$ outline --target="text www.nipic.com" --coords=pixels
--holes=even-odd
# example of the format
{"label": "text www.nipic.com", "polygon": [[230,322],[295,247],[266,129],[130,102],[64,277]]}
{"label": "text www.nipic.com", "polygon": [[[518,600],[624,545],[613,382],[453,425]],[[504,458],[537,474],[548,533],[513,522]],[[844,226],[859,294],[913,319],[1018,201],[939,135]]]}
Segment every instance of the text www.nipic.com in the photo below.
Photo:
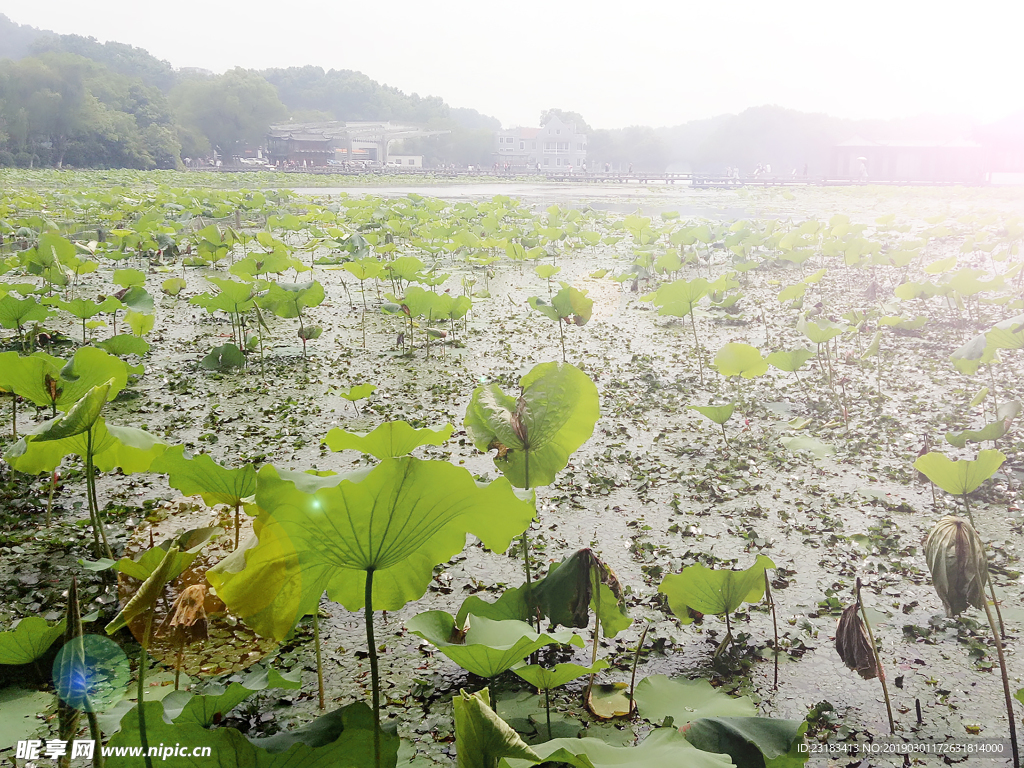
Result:
{"label": "text www.nipic.com", "polygon": [[[171,757],[211,757],[211,747],[200,747],[190,748],[176,745],[172,746],[161,745],[149,748],[149,756],[165,760]],[[139,747],[102,747],[102,753],[104,757],[140,757],[144,755],[143,748]]]}

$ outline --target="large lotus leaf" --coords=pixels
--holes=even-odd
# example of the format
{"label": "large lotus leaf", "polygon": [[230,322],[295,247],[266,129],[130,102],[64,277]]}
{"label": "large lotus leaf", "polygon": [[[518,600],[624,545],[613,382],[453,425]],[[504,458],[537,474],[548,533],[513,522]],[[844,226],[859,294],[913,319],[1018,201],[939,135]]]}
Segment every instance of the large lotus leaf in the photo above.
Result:
{"label": "large lotus leaf", "polygon": [[518,676],[540,690],[548,690],[559,687],[577,678],[597,672],[610,666],[607,661],[600,659],[591,667],[587,667],[572,663],[557,664],[552,668],[547,668],[540,665],[525,665],[513,667],[513,672]]}
{"label": "large lotus leaf", "polygon": [[679,574],[668,574],[659,587],[659,592],[667,596],[670,608],[683,624],[693,620],[690,609],[709,615],[719,615],[732,612],[745,602],[755,602],[760,600],[764,593],[764,573],[766,569],[776,567],[771,559],[763,555],[758,555],[754,564],[746,570],[710,569],[699,563],[687,567]]}
{"label": "large lotus leaf", "polygon": [[582,549],[565,558],[561,563],[553,563],[545,577],[533,583],[527,596],[530,606],[536,608],[554,624],[568,627],[583,628],[589,626],[591,610],[597,615],[601,622],[603,632],[606,637],[612,637],[632,623],[626,609],[623,591],[614,572],[589,549]]}
{"label": "large lotus leaf", "polygon": [[760,376],[767,372],[768,364],[755,347],[741,343],[728,343],[716,353],[713,363],[719,372],[727,377],[738,375],[748,379]]}
{"label": "large lotus leaf", "polygon": [[54,625],[49,625],[42,617],[30,616],[21,620],[13,631],[0,632],[0,665],[18,665],[30,663],[43,656],[54,642],[65,633],[66,618]]}
{"label": "large lotus leaf", "polygon": [[81,347],[67,363],[60,359],[41,352],[20,358],[16,356],[9,359],[0,376],[0,385],[7,380],[11,389],[40,407],[55,405],[60,410],[68,410],[93,387],[112,380],[106,399],[113,400],[127,383],[128,369],[124,362],[102,350],[91,347]]}
{"label": "large lotus leaf", "polygon": [[453,700],[456,741],[457,768],[495,768],[502,757],[520,758],[533,763],[540,762],[540,759],[512,728],[491,709],[488,689],[470,695],[461,690]]}
{"label": "large lotus leaf", "polygon": [[47,307],[40,304],[36,298],[30,297],[20,300],[9,294],[0,298],[0,326],[11,329],[19,328],[30,322],[40,322],[46,319],[49,315]]}
{"label": "large lotus leaf", "polygon": [[136,559],[123,557],[117,562],[104,561],[120,572],[142,582],[148,579],[162,563],[167,552],[174,546],[178,547],[172,562],[168,564],[168,581],[173,581],[194,561],[198,554],[213,536],[223,532],[223,528],[209,527],[208,528],[192,529],[146,550]]}
{"label": "large lotus leaf", "polygon": [[119,356],[136,355],[141,357],[150,351],[150,344],[146,341],[138,336],[131,334],[119,334],[103,341],[96,342],[96,346],[114,355]]}
{"label": "large lotus leaf", "polygon": [[798,323],[797,327],[809,340],[816,344],[822,344],[841,334],[844,330],[843,326],[838,325],[827,320],[825,320],[820,323],[810,320],[801,319]]}
{"label": "large lotus leaf", "polygon": [[693,306],[709,291],[709,282],[703,278],[696,278],[690,281],[678,280],[661,286],[654,295],[653,301],[655,306],[659,307],[659,315],[665,316],[684,317],[692,312]]}
{"label": "large lotus leaf", "polygon": [[1001,420],[987,424],[980,430],[966,430],[956,433],[947,431],[945,438],[947,442],[959,448],[964,448],[967,442],[982,442],[998,440],[1004,436],[1008,430],[1008,424],[1006,420]]}
{"label": "large lotus leaf", "polygon": [[957,495],[971,493],[996,472],[1006,459],[1005,455],[997,450],[981,450],[976,460],[962,460],[954,461],[937,452],[930,452],[918,458],[914,463],[914,468],[926,475],[929,480],[948,492]]}
{"label": "large lotus leaf", "polygon": [[[589,737],[580,739],[570,738],[556,739],[533,746],[533,750],[545,761],[581,768],[734,768],[732,761],[725,755],[702,751],[696,748],[675,728],[659,728],[654,730],[636,747],[616,747],[596,738]],[[532,764],[528,761],[507,757],[499,763],[499,768],[527,768]]]}
{"label": "large lotus leaf", "polygon": [[293,318],[298,317],[302,308],[316,306],[323,302],[325,295],[323,286],[316,280],[303,283],[271,283],[266,298],[267,306],[278,316],[284,318]]}
{"label": "large lotus leaf", "polygon": [[796,768],[808,761],[809,753],[800,751],[807,725],[806,720],[787,720],[759,717],[711,717],[695,720],[684,731],[685,738],[700,750],[728,755],[737,766],[756,768]]}
{"label": "large lotus leaf", "polygon": [[808,359],[813,356],[814,352],[801,348],[790,351],[778,351],[770,353],[766,358],[766,362],[780,370],[787,372],[794,372],[800,369]]}
{"label": "large lotus leaf", "polygon": [[346,263],[342,265],[344,269],[348,271],[361,281],[376,277],[380,274],[383,269],[383,264],[375,258],[371,257],[366,257],[355,261]]}
{"label": "large lotus leaf", "polygon": [[999,349],[1024,349],[1024,315],[1019,315],[1012,318],[996,323],[985,335],[987,342],[987,346]]}
{"label": "large lotus leaf", "polygon": [[441,611],[429,611],[415,616],[406,623],[411,632],[431,642],[440,651],[465,670],[483,677],[492,677],[509,669],[540,648],[554,644],[571,644],[583,648],[583,641],[570,630],[541,634],[536,633],[528,623],[513,620],[495,621],[469,615],[469,628],[462,637],[451,614]]}
{"label": "large lotus leaf", "polygon": [[503,393],[496,384],[477,388],[467,409],[465,425],[477,448],[484,451],[498,449],[494,463],[515,487],[528,488],[549,485],[567,464],[570,455],[590,437],[600,413],[597,388],[588,376],[572,365],[552,362],[538,365],[519,381],[522,393],[518,400]]}
{"label": "large lotus leaf", "polygon": [[530,609],[527,600],[526,584],[520,587],[506,589],[498,600],[493,603],[488,602],[476,595],[470,595],[463,602],[456,617],[457,626],[464,626],[469,614],[497,621],[512,619],[527,622],[531,619]]}
{"label": "large lotus leaf", "polygon": [[74,404],[67,413],[49,421],[42,428],[32,433],[36,442],[46,442],[59,441],[81,435],[90,431],[99,419],[111,385],[110,380],[104,384],[93,387]]}
{"label": "large lotus leaf", "polygon": [[254,305],[253,297],[256,291],[252,283],[213,277],[207,279],[220,289],[218,295],[200,294],[189,300],[191,304],[202,306],[210,312],[220,310],[230,313],[241,313],[249,311]]}
{"label": "large lotus leaf", "polygon": [[464,548],[467,531],[480,538],[487,548],[501,553],[529,524],[535,513],[534,501],[519,499],[505,479],[479,486],[468,471],[445,462],[405,458],[386,458],[369,472],[324,478],[280,474],[273,466],[264,466],[258,474],[256,501],[261,510],[259,544],[244,552],[244,569],[238,570],[238,561],[228,558],[207,574],[222,601],[261,635],[283,639],[298,619],[314,607],[325,589],[329,597],[353,611],[364,607],[365,572],[373,570],[373,608],[393,611],[425,594],[435,565],[446,561]]}
{"label": "large lotus leaf", "polygon": [[184,446],[172,446],[154,461],[150,468],[151,472],[169,474],[168,483],[186,495],[200,494],[207,505],[225,504],[235,507],[244,499],[256,494],[257,476],[254,465],[249,464],[237,469],[228,469],[217,463],[207,454],[200,454],[186,458]]}
{"label": "large lotus leaf", "polygon": [[164,714],[177,724],[191,723],[207,727],[217,722],[243,701],[257,692],[233,681],[228,687],[218,686],[208,687],[202,695],[196,695],[183,691],[175,691],[167,695],[163,700]]}
{"label": "large lotus leaf", "polygon": [[641,716],[655,724],[661,724],[668,717],[672,717],[674,727],[678,728],[698,718],[711,717],[747,717],[755,715],[757,711],[753,702],[748,697],[733,697],[715,688],[704,679],[691,680],[670,678],[664,675],[653,675],[644,679],[635,687],[634,698],[638,712]]}
{"label": "large lotus leaf", "polygon": [[[140,429],[107,425],[101,417],[92,427],[94,464],[102,471],[106,472],[118,467],[126,474],[148,471],[153,460],[168,447],[151,434]],[[36,433],[45,431],[51,422],[47,422],[25,436],[7,450],[3,458],[18,471],[34,474],[53,471],[65,456],[72,454],[85,457],[88,445],[86,432],[59,440],[43,441],[35,439]]]}
{"label": "large lotus leaf", "polygon": [[717,424],[722,425],[730,418],[734,411],[736,403],[729,403],[729,404],[718,406],[687,406],[689,408],[697,411],[710,420]]}
{"label": "large lotus leaf", "polygon": [[56,306],[77,318],[85,320],[99,314],[112,312],[122,307],[122,303],[116,297],[107,297],[101,302],[96,302],[80,298],[69,301],[65,301],[58,298],[44,299],[44,303]]}
{"label": "large lotus leaf", "polygon": [[399,420],[384,423],[368,433],[349,432],[336,427],[329,431],[324,441],[330,450],[337,452],[348,449],[359,451],[379,459],[391,457],[395,458],[409,454],[414,449],[423,445],[440,446],[450,438],[454,430],[453,425],[448,424],[437,430],[426,428],[416,429],[406,422]]}
{"label": "large lotus leaf", "polygon": [[552,306],[561,318],[572,318],[575,324],[581,326],[588,322],[592,314],[593,300],[587,297],[586,292],[564,284],[562,289],[552,297]]}
{"label": "large lotus leaf", "polygon": [[[195,723],[168,723],[163,718],[163,703],[155,701],[144,704],[147,739],[151,746],[183,744],[192,747],[209,747],[212,753],[205,757],[159,757],[160,764],[173,768],[272,768],[370,768],[374,766],[374,724],[372,711],[365,704],[358,702],[326,714],[299,730],[251,741],[234,728],[207,729]],[[122,717],[120,731],[109,740],[109,747],[137,747],[141,742],[138,711],[134,707]],[[381,733],[382,767],[392,768],[396,765],[399,737],[385,729]],[[107,768],[136,768],[140,758],[129,756],[110,756],[106,761]]]}

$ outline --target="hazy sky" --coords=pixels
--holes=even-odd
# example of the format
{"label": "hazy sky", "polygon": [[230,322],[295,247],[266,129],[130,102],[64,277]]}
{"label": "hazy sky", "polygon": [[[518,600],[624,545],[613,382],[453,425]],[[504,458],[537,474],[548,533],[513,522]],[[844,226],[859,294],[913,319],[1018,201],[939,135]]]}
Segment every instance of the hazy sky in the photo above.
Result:
{"label": "hazy sky", "polygon": [[390,2],[173,0],[164,4],[129,0],[42,0],[31,3],[0,0],[0,10],[18,23],[137,45],[177,66],[196,66],[220,72],[234,66],[261,68],[313,64],[327,68],[354,69],[403,91],[443,97],[451,106],[472,107],[509,125],[535,125],[543,108],[554,107],[578,111],[594,127],[612,128],[635,124],[670,125],[768,103],[845,117],[884,118],[930,114],[961,114],[986,122],[1024,109],[1024,64],[1020,42],[1024,27],[1024,3],[1019,0],[857,0],[706,0],[700,4],[681,0],[583,3],[534,0],[394,0]]}

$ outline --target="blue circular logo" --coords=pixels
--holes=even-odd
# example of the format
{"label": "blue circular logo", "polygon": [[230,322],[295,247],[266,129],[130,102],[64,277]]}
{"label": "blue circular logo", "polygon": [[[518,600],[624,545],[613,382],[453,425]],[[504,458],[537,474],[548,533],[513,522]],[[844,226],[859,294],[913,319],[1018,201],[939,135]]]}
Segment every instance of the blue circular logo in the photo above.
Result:
{"label": "blue circular logo", "polygon": [[86,712],[103,712],[124,697],[130,681],[130,664],[126,655],[117,643],[107,637],[93,634],[87,634],[66,642],[55,657],[52,673],[55,689],[61,700],[67,705]]}

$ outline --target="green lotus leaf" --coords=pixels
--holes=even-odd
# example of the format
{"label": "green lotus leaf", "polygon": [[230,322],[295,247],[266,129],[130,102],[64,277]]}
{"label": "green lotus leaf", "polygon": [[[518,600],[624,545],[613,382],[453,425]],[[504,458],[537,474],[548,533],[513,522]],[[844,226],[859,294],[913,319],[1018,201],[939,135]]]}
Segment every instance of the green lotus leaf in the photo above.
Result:
{"label": "green lotus leaf", "polygon": [[136,355],[141,357],[150,351],[150,344],[146,341],[138,336],[130,334],[120,334],[100,342],[96,342],[96,346],[114,355],[119,356]]}
{"label": "green lotus leaf", "polygon": [[506,589],[498,600],[492,603],[485,601],[477,595],[469,595],[463,602],[456,617],[457,626],[464,626],[467,618],[470,614],[496,621],[507,620],[511,619],[526,622],[531,619],[531,612],[527,600],[526,584],[520,587]]}
{"label": "green lotus leaf", "polygon": [[1012,350],[1024,348],[1024,315],[1020,315],[997,323],[985,334],[986,346],[998,349],[1007,349]]}
{"label": "green lotus leaf", "polygon": [[219,310],[233,314],[246,313],[254,307],[256,289],[251,282],[242,282],[229,279],[210,277],[209,281],[220,289],[216,295],[203,293],[191,298],[189,303],[206,308],[210,313]]}
{"label": "green lotus leaf", "polygon": [[822,344],[843,333],[844,327],[826,320],[819,323],[811,320],[802,319],[797,324],[798,330],[802,333],[812,342],[816,344]]}
{"label": "green lotus leaf", "polygon": [[[92,433],[94,463],[102,471],[107,472],[118,466],[126,474],[148,471],[153,461],[168,446],[149,433],[135,428],[107,425],[101,417],[93,424]],[[34,474],[53,471],[65,456],[72,454],[84,457],[88,449],[87,434],[83,433],[57,440],[36,440],[36,434],[45,431],[51,422],[47,422],[29,433],[8,449],[3,458],[18,471]]]}
{"label": "green lotus leaf", "polygon": [[809,350],[800,348],[790,351],[778,351],[770,353],[766,359],[767,363],[780,370],[787,372],[796,372],[815,354]]}
{"label": "green lotus leaf", "polygon": [[348,271],[358,279],[362,281],[376,277],[383,271],[384,266],[378,259],[371,257],[367,257],[354,261],[343,264],[343,268]]}
{"label": "green lotus leaf", "polygon": [[279,317],[287,319],[299,317],[302,308],[317,306],[324,301],[325,295],[323,286],[316,280],[303,283],[271,283],[266,298],[266,306]]}
{"label": "green lotus leaf", "polygon": [[351,387],[347,390],[343,392],[339,392],[339,396],[351,402],[355,402],[359,400],[368,398],[377,388],[375,384],[363,383]]}
{"label": "green lotus leaf", "polygon": [[466,532],[474,534],[490,549],[501,553],[529,524],[535,513],[534,500],[520,500],[505,479],[479,486],[468,471],[447,463],[409,458],[387,458],[369,471],[323,478],[299,473],[284,473],[265,465],[258,474],[256,500],[260,510],[258,544],[227,557],[207,575],[228,608],[261,635],[283,639],[298,619],[315,608],[323,592],[352,611],[364,607],[366,571],[373,570],[372,598],[375,609],[395,610],[425,594],[436,564],[445,562],[464,548]]}
{"label": "green lotus leaf", "polygon": [[161,288],[164,293],[173,296],[177,296],[180,292],[186,288],[187,284],[183,278],[175,277],[164,280],[161,285]]}
{"label": "green lotus leaf", "polygon": [[245,367],[245,355],[236,344],[229,343],[213,348],[210,353],[201,360],[199,364],[204,370],[219,371],[228,371],[234,368]]}
{"label": "green lotus leaf", "polygon": [[125,315],[125,321],[129,326],[133,334],[139,336],[143,336],[151,331],[155,324],[155,319],[154,315],[133,310],[129,310]]}
{"label": "green lotus leaf", "polygon": [[728,377],[738,375],[748,379],[760,376],[767,372],[768,364],[755,347],[741,343],[728,343],[719,350],[714,359],[713,363],[720,373]]}
{"label": "green lotus leaf", "polygon": [[597,388],[586,374],[569,364],[552,362],[538,365],[520,380],[521,394],[518,399],[505,395],[496,384],[477,388],[467,409],[465,427],[479,450],[486,451],[496,448],[495,464],[515,487],[530,488],[552,484],[559,471],[567,465],[569,456],[591,436],[600,413]]}
{"label": "green lotus leaf", "polygon": [[539,758],[514,730],[491,709],[488,689],[470,695],[461,690],[453,699],[456,742],[457,768],[495,768],[502,757],[520,758],[532,763],[541,762]]}
{"label": "green lotus leaf", "polygon": [[931,452],[919,457],[914,463],[914,468],[926,475],[931,482],[950,493],[960,495],[971,493],[996,472],[1006,459],[1005,455],[997,450],[981,450],[976,460],[950,460],[941,453]]}
{"label": "green lotus leaf", "polygon": [[835,447],[827,444],[813,437],[788,437],[780,440],[787,450],[795,453],[801,451],[805,451],[813,454],[816,458],[821,459],[836,453]]}
{"label": "green lotus leaf", "polygon": [[44,442],[59,441],[81,435],[90,431],[99,418],[113,382],[109,381],[92,388],[84,395],[69,409],[67,413],[48,422],[42,428],[32,433],[34,438],[35,442]]}
{"label": "green lotus leaf", "polygon": [[66,626],[66,618],[54,625],[50,625],[40,616],[30,616],[22,619],[13,631],[0,632],[0,665],[18,665],[31,663],[45,654],[53,643],[64,634]]}
{"label": "green lotus leaf", "polygon": [[437,430],[426,428],[416,429],[406,422],[399,420],[384,423],[368,433],[355,433],[336,428],[329,431],[324,441],[330,450],[337,452],[348,449],[371,455],[378,459],[400,457],[423,445],[441,446],[450,438],[455,428],[450,423]]}
{"label": "green lotus leaf", "polygon": [[978,443],[996,440],[1003,437],[1008,432],[1008,424],[1004,419],[986,425],[980,430],[966,430],[956,433],[948,431],[945,435],[946,441],[955,447],[964,448],[967,442],[974,442]]}
{"label": "green lotus leaf", "polygon": [[[615,747],[596,737],[556,739],[533,746],[533,750],[546,762],[583,768],[735,768],[729,756],[702,751],[696,748],[675,728],[656,728],[636,747]],[[530,761],[506,757],[499,764],[499,768],[528,768]]]}
{"label": "green lotus leaf", "polygon": [[483,677],[492,677],[506,671],[542,647],[555,644],[568,644],[583,647],[583,640],[570,630],[539,634],[527,623],[513,620],[493,621],[480,617],[468,616],[469,626],[463,637],[452,616],[444,611],[428,611],[412,618],[406,624],[410,631],[435,645],[441,652],[465,670]]}
{"label": "green lotus leaf", "polygon": [[714,687],[704,679],[691,680],[670,678],[664,675],[653,675],[644,679],[635,687],[634,698],[638,712],[641,716],[655,724],[660,724],[668,717],[672,717],[674,727],[679,728],[691,721],[706,717],[746,717],[755,715],[757,710],[753,702],[747,697],[733,697]]}
{"label": "green lotus leaf", "polygon": [[111,401],[127,385],[128,369],[124,362],[102,350],[87,346],[79,348],[68,362],[42,352],[20,357],[15,353],[0,354],[3,364],[0,383],[40,407],[53,407],[60,410],[68,410],[95,386],[112,381],[106,398]]}
{"label": "green lotus leaf", "polygon": [[758,555],[754,564],[745,570],[711,569],[699,563],[687,567],[679,574],[668,574],[659,587],[659,592],[667,596],[670,608],[683,624],[692,622],[691,609],[707,615],[720,615],[733,612],[745,602],[758,602],[764,594],[764,573],[766,569],[776,567],[771,559],[763,555]]}
{"label": "green lotus leaf", "polygon": [[720,425],[724,424],[732,415],[735,409],[736,403],[729,403],[729,404],[718,406],[697,406],[691,405],[686,407],[697,411],[713,422]]}
{"label": "green lotus leaf", "polygon": [[113,274],[113,282],[122,287],[141,286],[145,284],[146,275],[142,271],[131,268],[125,268],[121,269],[116,269]]}
{"label": "green lotus leaf", "polygon": [[168,483],[187,496],[199,494],[207,506],[224,504],[234,507],[240,505],[242,500],[255,495],[257,483],[256,468],[251,463],[237,469],[228,469],[215,462],[209,455],[200,454],[186,458],[184,446],[172,446],[154,461],[150,468],[151,472],[169,474]]}
{"label": "green lotus leaf", "polygon": [[[202,759],[171,758],[161,764],[169,766],[197,766],[202,762],[227,768],[295,768],[374,768],[374,723],[372,711],[367,705],[357,702],[322,716],[302,728],[263,738],[249,740],[236,729],[223,727],[208,729],[194,722],[168,723],[163,716],[163,703],[155,701],[143,704],[148,743],[152,746],[186,744],[190,747],[209,747],[213,756]],[[137,747],[141,742],[138,711],[134,706],[122,717],[120,730],[109,741],[109,747]],[[389,768],[396,766],[399,738],[394,732],[384,728],[381,732],[382,767]],[[139,762],[138,756],[110,756],[104,764],[109,768],[135,768]]]}
{"label": "green lotus leaf", "polygon": [[609,667],[608,662],[600,658],[591,668],[572,663],[557,664],[552,668],[547,668],[540,665],[526,665],[513,667],[512,671],[518,676],[540,690],[548,690],[559,687],[577,678],[594,673]]}
{"label": "green lotus leaf", "polygon": [[736,766],[763,766],[767,768],[796,768],[808,761],[809,753],[800,751],[808,724],[806,720],[788,720],[760,717],[710,717],[694,720],[684,731],[685,738],[701,751],[726,754]]}
{"label": "green lotus leaf", "polygon": [[49,311],[46,306],[40,304],[36,298],[32,297],[17,299],[9,294],[0,298],[0,326],[10,329],[21,328],[29,322],[41,322],[49,316]]}
{"label": "green lotus leaf", "polygon": [[659,315],[665,316],[684,317],[690,314],[698,301],[709,292],[709,282],[703,278],[696,278],[690,281],[678,280],[661,286],[654,295],[653,300],[655,306],[659,307]]}
{"label": "green lotus leaf", "polygon": [[627,612],[623,590],[614,572],[589,549],[581,549],[558,563],[553,563],[544,578],[534,582],[527,596],[531,609],[538,610],[554,624],[567,627],[584,628],[589,625],[591,610],[598,616],[605,637],[611,637],[631,625],[632,621]]}

